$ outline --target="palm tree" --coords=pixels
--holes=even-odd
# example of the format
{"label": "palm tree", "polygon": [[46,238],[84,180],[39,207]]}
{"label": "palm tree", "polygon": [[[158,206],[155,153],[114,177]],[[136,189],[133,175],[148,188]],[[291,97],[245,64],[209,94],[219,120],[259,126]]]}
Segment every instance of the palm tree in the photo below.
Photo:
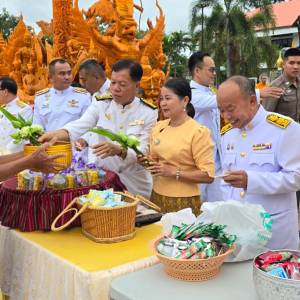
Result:
{"label": "palm tree", "polygon": [[[217,65],[226,64],[226,70],[227,76],[238,74],[251,75],[247,72],[253,73],[258,67],[261,62],[273,63],[276,57],[274,45],[272,47],[271,40],[267,36],[268,29],[275,26],[275,22],[272,13],[271,0],[215,0],[210,2],[212,3],[212,10],[210,16],[205,18],[205,32],[206,50],[210,51],[215,58]],[[197,31],[197,24],[199,24],[200,13],[199,6],[206,0],[197,0],[193,5],[190,26],[192,36],[196,37],[204,33]],[[260,11],[256,14],[252,16],[246,14],[245,10],[256,7],[260,7]],[[256,37],[255,28],[262,28],[266,34],[260,38]],[[263,44],[264,48],[260,48]]]}
{"label": "palm tree", "polygon": [[185,32],[181,31],[176,31],[178,32],[173,32],[168,35],[165,35],[163,43],[163,49],[165,54],[167,58],[167,63],[170,67],[171,75],[176,77],[177,75],[181,76],[185,73],[187,62],[186,50],[191,50],[191,38],[189,34]]}

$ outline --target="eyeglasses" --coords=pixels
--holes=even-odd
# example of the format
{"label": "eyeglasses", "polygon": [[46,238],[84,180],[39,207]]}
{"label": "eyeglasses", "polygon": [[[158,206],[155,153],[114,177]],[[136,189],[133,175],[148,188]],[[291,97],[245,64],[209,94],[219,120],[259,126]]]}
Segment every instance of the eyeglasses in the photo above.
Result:
{"label": "eyeglasses", "polygon": [[215,67],[211,67],[207,69],[209,70],[208,71],[212,73],[216,73],[216,68]]}
{"label": "eyeglasses", "polygon": [[[216,73],[217,69],[216,67],[211,67],[206,69],[211,73]],[[207,66],[202,66],[201,68],[201,66],[197,66],[200,70],[205,68]]]}

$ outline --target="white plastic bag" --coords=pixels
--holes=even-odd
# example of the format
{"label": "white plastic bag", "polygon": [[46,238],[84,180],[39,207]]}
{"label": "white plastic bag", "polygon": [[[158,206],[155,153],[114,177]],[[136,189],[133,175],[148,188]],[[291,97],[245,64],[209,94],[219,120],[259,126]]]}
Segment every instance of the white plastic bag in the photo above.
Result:
{"label": "white plastic bag", "polygon": [[165,214],[161,219],[161,222],[163,226],[163,232],[164,234],[168,234],[171,232],[172,228],[173,225],[180,226],[182,226],[182,224],[186,224],[188,225],[194,223],[196,220],[196,216],[192,213],[192,209],[191,208],[187,208],[177,212],[169,213]]}
{"label": "white plastic bag", "polygon": [[212,202],[207,202],[203,203],[201,208],[202,214],[198,217],[197,221],[207,223],[214,223],[227,225],[225,231],[231,234],[237,234],[236,249],[226,261],[240,261],[252,259],[261,252],[265,251],[265,247],[272,235],[271,228],[272,230],[272,222],[270,216],[261,205],[247,203],[243,203],[233,200],[228,201]]}

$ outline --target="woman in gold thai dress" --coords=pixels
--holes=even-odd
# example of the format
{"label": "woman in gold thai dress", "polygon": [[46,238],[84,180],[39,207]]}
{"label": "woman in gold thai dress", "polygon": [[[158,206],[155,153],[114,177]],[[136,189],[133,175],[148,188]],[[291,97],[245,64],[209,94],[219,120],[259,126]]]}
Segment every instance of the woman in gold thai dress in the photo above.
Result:
{"label": "woman in gold thai dress", "polygon": [[[147,168],[153,176],[153,189],[151,197],[151,201],[160,206],[163,213],[177,211],[191,206],[194,214],[199,215],[201,206],[199,183],[212,183],[214,174],[213,147],[209,129],[199,124],[195,120],[188,116],[187,112],[192,104],[190,103],[191,95],[191,90],[189,84],[185,79],[175,78],[168,80],[161,89],[160,107],[164,116],[166,119],[157,123],[152,130],[150,141],[150,149],[149,156],[150,164]],[[141,158],[139,158],[141,162],[146,162]]]}

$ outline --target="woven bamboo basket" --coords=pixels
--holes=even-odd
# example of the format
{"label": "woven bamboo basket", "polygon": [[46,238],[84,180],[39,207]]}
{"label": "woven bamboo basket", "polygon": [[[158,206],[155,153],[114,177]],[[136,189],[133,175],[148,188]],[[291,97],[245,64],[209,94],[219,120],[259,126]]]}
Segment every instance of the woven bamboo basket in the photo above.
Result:
{"label": "woven bamboo basket", "polygon": [[[160,209],[156,205],[141,196],[134,196],[128,192],[114,192],[122,196],[122,200],[127,202],[128,205],[110,208],[92,208],[88,207],[88,204],[83,205],[79,203],[79,198],[75,198],[56,218],[53,222],[51,227],[52,231],[60,231],[68,226],[79,216],[81,215],[82,233],[93,241],[101,243],[110,243],[124,241],[133,238],[135,234],[135,223],[136,209],[137,205],[140,201],[157,210]],[[66,213],[71,211],[75,212],[74,216],[66,223],[62,226],[58,227],[55,226],[58,220]],[[71,207],[76,203],[78,209]]]}
{"label": "woven bamboo basket", "polygon": [[[64,165],[64,167],[56,167],[55,169],[58,171],[62,170],[70,166],[71,165],[72,155],[72,147],[70,143],[59,142],[54,145],[47,148],[46,151],[49,155],[61,154],[64,155],[60,157],[56,159],[55,158],[55,162],[60,163]],[[25,156],[28,156],[35,152],[39,146],[34,146],[28,144],[24,146],[24,152]]]}
{"label": "woven bamboo basket", "polygon": [[221,255],[205,259],[194,259],[196,260],[188,259],[176,259],[165,256],[160,254],[157,250],[157,246],[161,238],[161,237],[154,242],[155,251],[157,256],[160,261],[164,266],[165,272],[170,276],[177,279],[187,281],[206,281],[214,278],[220,273],[220,268],[227,256],[233,252],[236,246],[231,247],[228,251]]}

